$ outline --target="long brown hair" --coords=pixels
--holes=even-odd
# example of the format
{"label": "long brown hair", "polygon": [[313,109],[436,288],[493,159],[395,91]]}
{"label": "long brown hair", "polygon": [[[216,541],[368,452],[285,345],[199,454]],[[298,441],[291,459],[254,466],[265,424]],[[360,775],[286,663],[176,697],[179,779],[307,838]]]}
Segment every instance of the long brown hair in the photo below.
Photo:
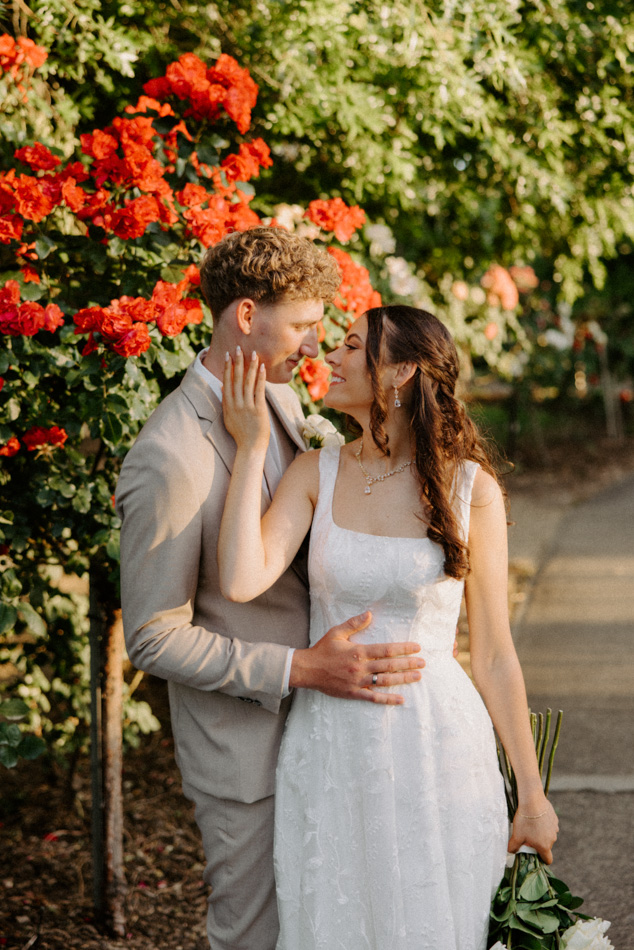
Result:
{"label": "long brown hair", "polygon": [[370,429],[375,444],[386,456],[390,455],[389,438],[383,426],[388,415],[386,396],[378,376],[382,367],[390,363],[412,362],[417,368],[411,384],[410,425],[415,448],[415,466],[421,488],[421,494],[430,506],[428,536],[444,548],[444,572],[460,580],[469,572],[469,549],[462,538],[451,503],[454,480],[459,467],[465,460],[473,460],[497,480],[497,475],[483,440],[455,393],[459,369],[458,353],[450,333],[436,317],[424,310],[402,305],[371,308],[365,314],[368,324],[366,359],[373,391],[373,400],[370,411]]}

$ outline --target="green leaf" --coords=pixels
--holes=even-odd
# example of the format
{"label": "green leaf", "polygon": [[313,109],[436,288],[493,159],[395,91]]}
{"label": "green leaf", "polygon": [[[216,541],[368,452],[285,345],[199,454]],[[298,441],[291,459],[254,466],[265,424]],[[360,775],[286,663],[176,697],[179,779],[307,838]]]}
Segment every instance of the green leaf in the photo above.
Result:
{"label": "green leaf", "polygon": [[0,715],[9,720],[18,720],[22,719],[28,714],[29,708],[25,702],[18,698],[14,698],[0,702]]}
{"label": "green leaf", "polygon": [[108,540],[106,546],[106,550],[108,555],[112,560],[119,561],[120,557],[120,531],[114,531]]}
{"label": "green leaf", "polygon": [[46,752],[46,743],[42,738],[29,733],[22,740],[18,748],[18,753],[23,759],[32,760]]}
{"label": "green leaf", "polygon": [[22,738],[22,734],[16,723],[2,723],[0,733],[0,744],[14,748],[17,748]]}
{"label": "green leaf", "polygon": [[530,901],[535,901],[540,899],[548,890],[548,880],[540,867],[528,873],[519,891],[519,895],[523,900]]}
{"label": "green leaf", "polygon": [[575,910],[579,907],[584,903],[584,899],[580,897],[570,894],[566,900],[560,897],[559,905],[564,907],[567,910]]}
{"label": "green leaf", "polygon": [[508,927],[512,929],[521,931],[521,932],[535,936],[535,930],[526,925],[519,917],[519,915],[512,915],[508,921]]}
{"label": "green leaf", "polygon": [[518,904],[517,914],[524,922],[539,929],[543,933],[553,933],[559,928],[559,920],[556,914],[546,911],[537,910]]}
{"label": "green leaf", "polygon": [[48,236],[46,235],[42,235],[35,241],[35,250],[39,259],[43,260],[47,258],[53,250],[57,250],[57,243]]}
{"label": "green leaf", "polygon": [[14,628],[17,618],[17,612],[14,607],[6,604],[0,604],[0,635]]}
{"label": "green leaf", "polygon": [[18,759],[18,755],[16,750],[8,746],[0,744],[0,764],[1,764],[8,768],[13,768],[17,765]]}
{"label": "green leaf", "polygon": [[19,606],[18,611],[22,618],[29,628],[36,636],[45,637],[47,632],[46,624],[38,612],[28,603],[22,602]]}
{"label": "green leaf", "polygon": [[47,295],[49,291],[47,289],[43,284],[31,283],[27,283],[21,289],[21,296],[23,300],[32,301],[36,301]]}
{"label": "green leaf", "polygon": [[122,422],[116,414],[106,412],[102,421],[101,430],[104,440],[113,445],[117,446],[121,441],[124,431]]}
{"label": "green leaf", "polygon": [[75,495],[72,501],[72,507],[77,511],[83,514],[88,513],[91,508],[92,499],[90,489],[86,486],[81,486]]}

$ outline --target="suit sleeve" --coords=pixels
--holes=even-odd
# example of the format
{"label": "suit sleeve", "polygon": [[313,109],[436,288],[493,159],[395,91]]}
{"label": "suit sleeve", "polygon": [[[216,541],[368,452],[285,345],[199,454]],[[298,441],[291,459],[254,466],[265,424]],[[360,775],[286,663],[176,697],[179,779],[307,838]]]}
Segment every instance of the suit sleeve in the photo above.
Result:
{"label": "suit sleeve", "polygon": [[163,445],[147,439],[132,448],[124,463],[116,492],[117,509],[122,519],[121,542],[121,594],[126,645],[131,662],[139,668],[157,676],[206,691],[218,691],[255,702],[277,714],[282,699],[288,647],[274,643],[253,643],[231,636],[228,631],[212,631],[193,623],[199,576],[203,531],[199,491],[191,469],[183,458]]}

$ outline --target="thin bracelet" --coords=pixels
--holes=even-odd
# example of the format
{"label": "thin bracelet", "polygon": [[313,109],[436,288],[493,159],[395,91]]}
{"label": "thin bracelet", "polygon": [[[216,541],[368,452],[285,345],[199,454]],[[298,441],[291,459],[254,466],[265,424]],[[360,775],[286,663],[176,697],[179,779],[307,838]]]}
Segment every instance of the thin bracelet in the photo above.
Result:
{"label": "thin bracelet", "polygon": [[530,820],[536,820],[542,817],[547,813],[548,809],[546,809],[541,813],[537,815],[533,816],[526,815],[518,812],[518,817]]}

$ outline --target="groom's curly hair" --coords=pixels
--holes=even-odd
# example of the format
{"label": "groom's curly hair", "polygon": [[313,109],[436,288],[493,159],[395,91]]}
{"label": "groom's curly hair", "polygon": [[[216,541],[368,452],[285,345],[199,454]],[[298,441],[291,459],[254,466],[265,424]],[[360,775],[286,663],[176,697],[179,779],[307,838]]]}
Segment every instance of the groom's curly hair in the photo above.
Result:
{"label": "groom's curly hair", "polygon": [[406,410],[410,412],[410,425],[415,448],[415,465],[423,499],[429,512],[428,537],[442,546],[445,555],[444,570],[447,575],[461,580],[469,573],[469,554],[467,545],[461,535],[451,502],[457,469],[464,460],[473,460],[497,480],[495,453],[487,445],[455,394],[459,370],[459,359],[455,344],[448,330],[436,317],[424,310],[401,305],[374,308],[366,312],[368,331],[366,346],[366,360],[374,396],[370,410],[370,427],[374,443],[386,456],[390,455],[389,438],[384,426],[388,413],[386,393],[380,381],[380,369],[389,363],[412,362],[417,366],[407,396],[401,395]]}
{"label": "groom's curly hair", "polygon": [[200,269],[202,293],[212,313],[214,321],[218,321],[226,308],[235,300],[245,297],[265,303],[283,299],[332,301],[339,287],[341,276],[333,257],[309,239],[275,227],[257,227],[244,232],[232,232],[206,251]]}

